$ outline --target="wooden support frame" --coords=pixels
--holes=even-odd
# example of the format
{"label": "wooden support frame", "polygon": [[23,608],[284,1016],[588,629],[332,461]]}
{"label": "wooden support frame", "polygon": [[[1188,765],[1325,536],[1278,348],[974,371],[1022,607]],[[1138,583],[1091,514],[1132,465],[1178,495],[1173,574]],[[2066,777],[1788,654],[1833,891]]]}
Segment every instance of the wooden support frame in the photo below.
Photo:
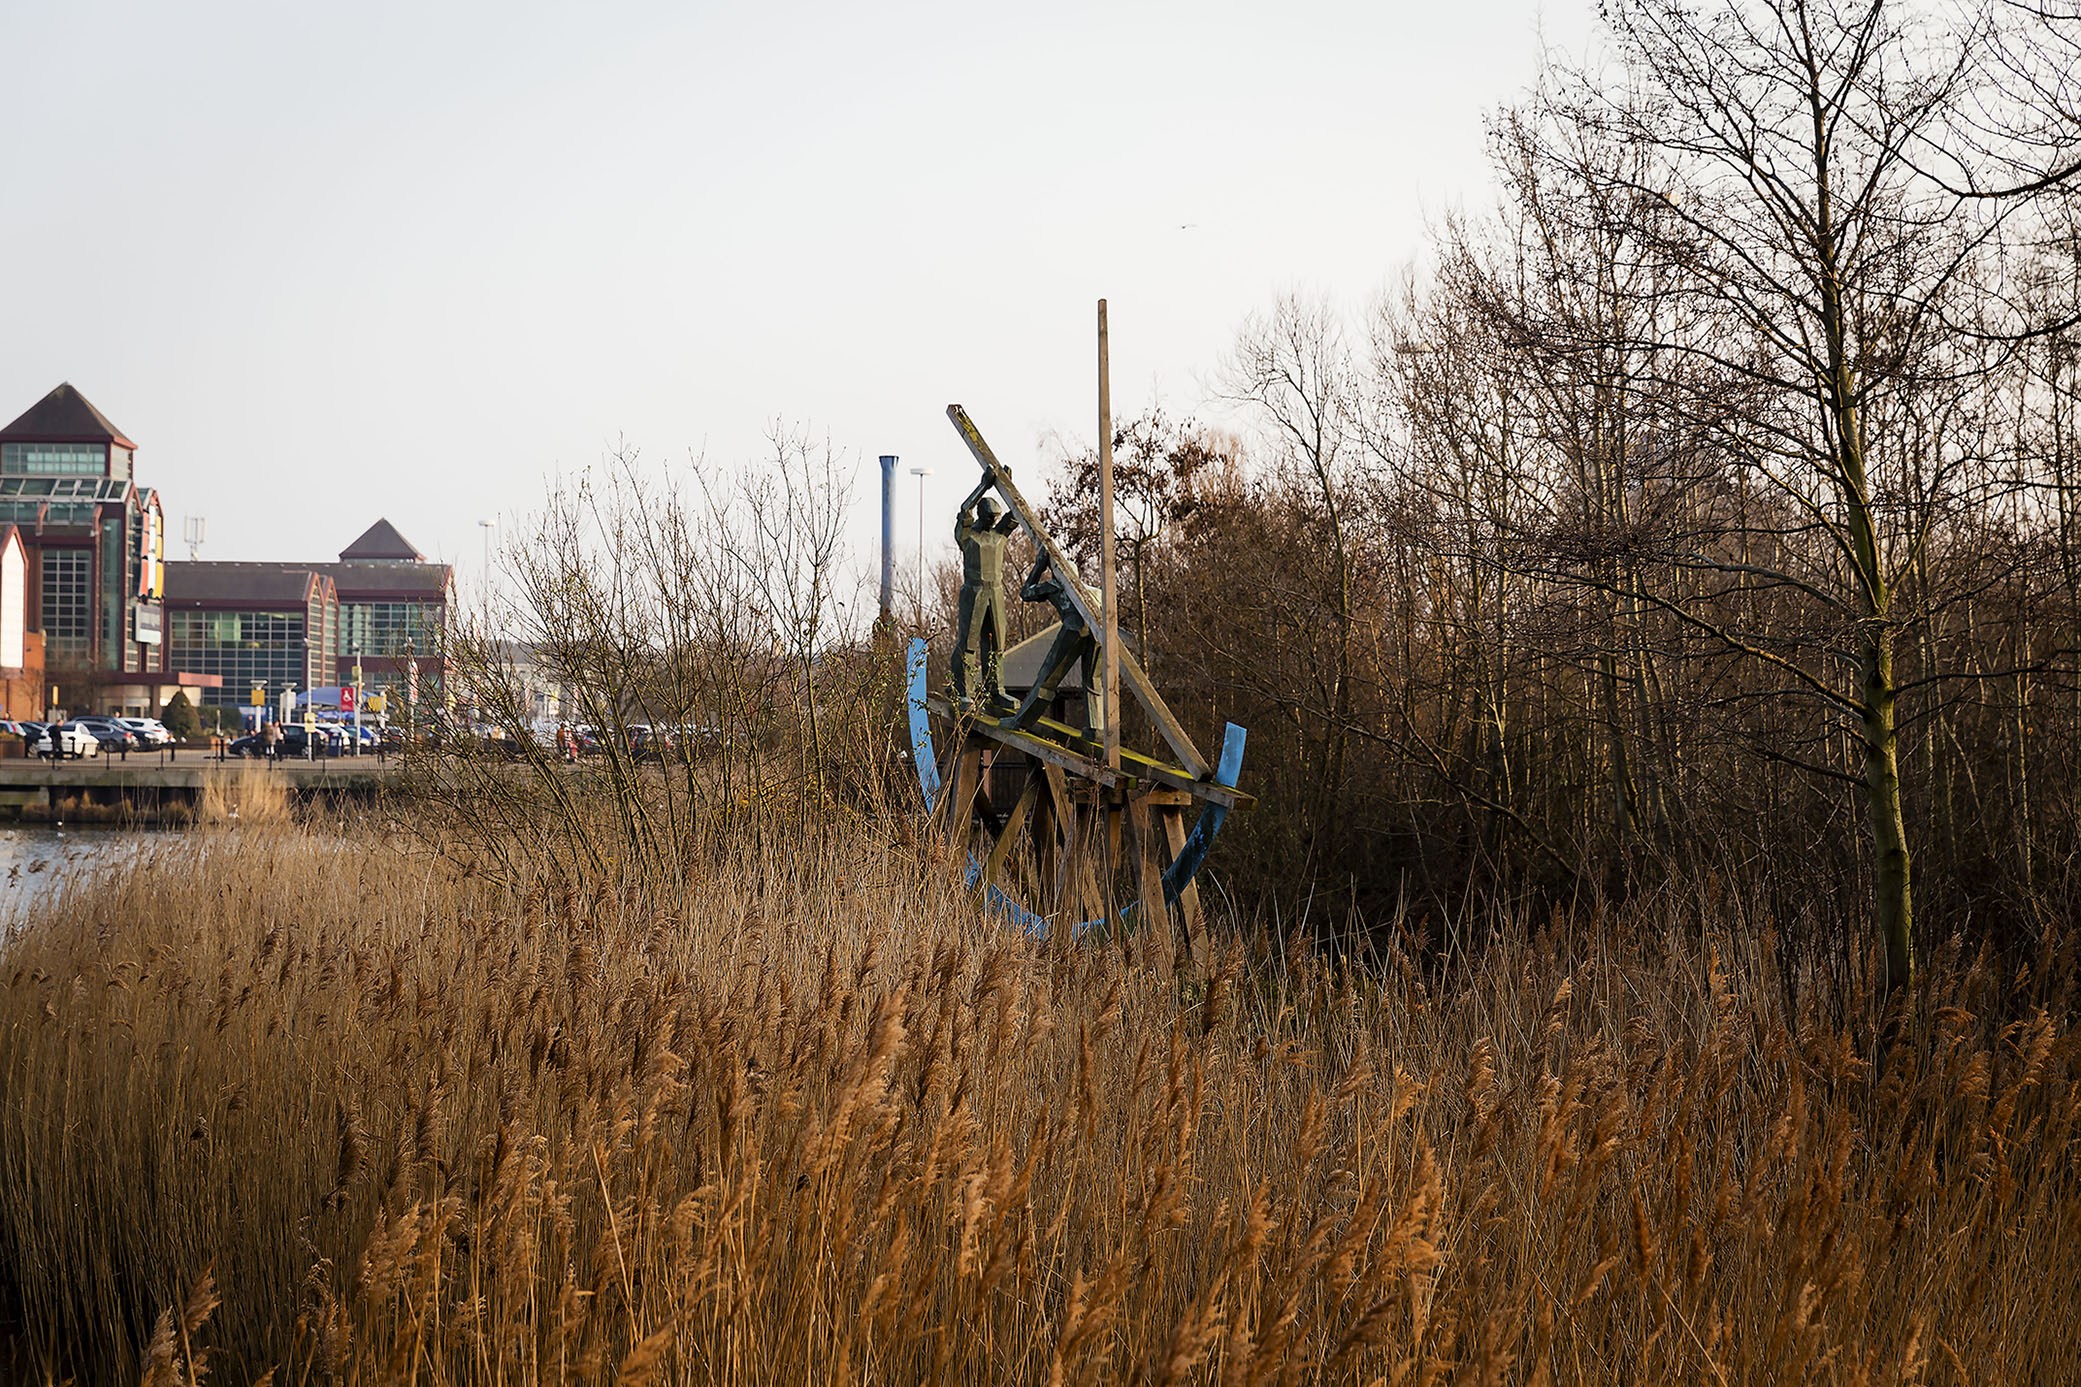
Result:
{"label": "wooden support frame", "polygon": [[[1179,913],[1189,953],[1196,964],[1204,964],[1208,959],[1204,918],[1195,881],[1187,880],[1180,891],[1178,899]],[[1175,861],[1184,848],[1187,836],[1182,813],[1177,806],[1166,805],[1158,810],[1171,862]]]}
{"label": "wooden support frame", "polygon": [[1168,980],[1176,974],[1175,933],[1163,894],[1161,851],[1152,823],[1152,809],[1144,796],[1129,797],[1126,808],[1134,835],[1139,880],[1138,917],[1142,930],[1146,954],[1161,976]]}
{"label": "wooden support frame", "polygon": [[[1181,965],[1180,943],[1194,960],[1205,962],[1204,918],[1192,879],[1231,808],[1253,800],[1234,788],[1244,751],[1245,730],[1231,723],[1225,731],[1219,770],[1207,781],[1191,781],[1180,768],[1127,752],[1116,774],[1071,747],[956,708],[927,692],[925,640],[912,638],[908,660],[911,743],[921,790],[938,831],[968,856],[967,882],[996,910],[1029,935],[1055,939],[1064,947],[1088,929],[1111,935],[1116,925],[1133,921],[1140,940],[1120,939],[1122,949],[1172,976]],[[1026,777],[1012,811],[1002,817],[979,805],[991,768],[1006,752],[1021,753]],[[998,883],[1008,876],[1039,893],[1045,916],[1017,903]],[[1116,871],[1124,866],[1132,883],[1128,895],[1139,900],[1131,916],[1119,915]],[[935,713],[952,722],[953,742],[940,754],[929,729]],[[1013,857],[1025,832],[1033,836],[1031,865]],[[1059,723],[1044,722],[1042,730],[1075,740],[1075,733]],[[1188,833],[1181,811],[1197,802],[1202,806]],[[1132,858],[1125,856],[1124,828],[1133,827]]]}
{"label": "wooden support frame", "polygon": [[[1081,582],[1075,566],[1050,533],[1036,521],[1037,512],[1027,502],[963,408],[954,403],[948,406],[947,414],[978,463],[995,476],[995,486],[1009,510],[1048,557],[1069,598],[1092,631],[1104,632],[1103,608]],[[1133,656],[1122,643],[1110,652],[1124,684],[1133,692],[1191,780],[1204,782],[1215,769],[1196,747]],[[1118,708],[1107,708],[1105,717],[1117,720]]]}
{"label": "wooden support frame", "polygon": [[995,883],[1013,844],[1024,829],[1044,781],[1042,776],[1029,772],[1027,781],[982,868],[976,884],[978,889],[985,889]]}
{"label": "wooden support frame", "polygon": [[[1100,762],[1032,732],[966,717],[943,698],[929,696],[925,703],[930,712],[951,719],[964,735],[984,737],[1050,763],[1104,788],[1153,781],[1189,798],[1234,808],[1254,803],[1253,796],[1214,780],[1195,780],[1183,769],[1123,749],[1123,767],[1117,774],[1107,770]],[[1071,729],[1043,718],[1040,727],[1067,737],[1075,735]]]}

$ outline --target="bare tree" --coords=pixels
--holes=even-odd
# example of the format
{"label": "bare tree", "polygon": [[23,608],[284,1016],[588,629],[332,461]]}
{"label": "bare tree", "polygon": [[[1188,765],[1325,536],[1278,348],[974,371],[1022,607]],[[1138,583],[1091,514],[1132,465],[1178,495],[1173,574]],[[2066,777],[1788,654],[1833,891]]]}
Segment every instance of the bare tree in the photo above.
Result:
{"label": "bare tree", "polygon": [[1340,828],[1347,745],[1353,723],[1355,644],[1358,623],[1356,542],[1350,514],[1363,453],[1363,399],[1340,315],[1327,301],[1283,295],[1269,314],[1246,321],[1220,371],[1221,389],[1231,401],[1247,406],[1264,431],[1275,476],[1304,499],[1316,527],[1310,540],[1320,544],[1324,585],[1316,605],[1328,615],[1331,641],[1317,669],[1322,691],[1317,711],[1320,745],[1308,818],[1317,855],[1329,857]]}
{"label": "bare tree", "polygon": [[[1965,502],[1967,449],[1905,431],[1922,391],[1946,389],[1985,365],[1956,350],[1956,324],[1987,309],[1980,286],[2022,201],[1992,207],[1930,175],[1916,158],[1953,129],[1984,57],[1982,28],[1970,13],[1948,25],[1871,0],[1757,0],[1705,11],[1663,0],[1626,0],[1607,11],[1631,85],[1618,91],[1579,73],[1545,104],[1553,130],[1590,129],[1647,158],[1596,169],[1599,203],[1624,210],[1623,229],[1657,271],[1638,296],[1657,305],[1654,340],[1684,369],[1657,372],[1662,394],[1682,411],[1698,443],[1721,454],[1739,492],[1758,487],[1809,542],[1695,552],[1685,560],[1702,585],[1685,599],[1631,590],[1722,647],[1776,668],[1788,688],[1819,700],[1856,730],[1874,866],[1873,912],[1891,988],[1905,986],[1913,969],[1912,869],[1902,801],[1896,649],[1903,582],[1930,538],[1932,518]],[[1737,616],[1744,593],[1791,588],[1826,613],[1823,640],[1761,640]]]}

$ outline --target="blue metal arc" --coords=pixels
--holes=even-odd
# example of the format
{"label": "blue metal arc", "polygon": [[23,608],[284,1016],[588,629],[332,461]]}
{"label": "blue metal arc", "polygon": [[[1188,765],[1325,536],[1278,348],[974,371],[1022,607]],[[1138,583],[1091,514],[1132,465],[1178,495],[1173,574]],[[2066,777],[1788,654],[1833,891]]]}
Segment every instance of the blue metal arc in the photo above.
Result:
{"label": "blue metal arc", "polygon": [[[907,668],[908,702],[912,757],[929,817],[939,802],[942,784],[929,721],[926,640],[914,637],[909,643]],[[1194,879],[1228,815],[1228,805],[1209,801],[1196,820],[1176,858],[1161,878],[1166,905],[1176,903],[1185,886]],[[985,891],[986,905],[1024,933],[1038,940],[1047,939],[1051,922],[1012,899],[993,883]],[[1247,737],[1246,729],[1229,722],[1213,781],[1226,788],[1236,788]],[[973,887],[983,870],[972,852],[967,854],[966,884]],[[1105,923],[1100,918],[1074,924],[1071,935],[1077,938]],[[1129,922],[1133,909],[1131,903],[1118,914],[1123,925]]]}

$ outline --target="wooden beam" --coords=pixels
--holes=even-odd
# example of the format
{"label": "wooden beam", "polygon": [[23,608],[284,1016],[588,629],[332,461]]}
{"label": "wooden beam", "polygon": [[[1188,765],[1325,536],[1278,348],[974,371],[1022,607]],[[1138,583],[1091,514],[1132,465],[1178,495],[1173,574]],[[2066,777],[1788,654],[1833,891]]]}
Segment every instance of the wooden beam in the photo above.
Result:
{"label": "wooden beam", "polygon": [[[1069,598],[1099,642],[1104,643],[1103,606],[1083,584],[1072,561],[1050,533],[1038,523],[1037,512],[1030,506],[960,405],[948,405],[948,415],[979,464],[996,475],[996,488],[1009,510],[1049,558]],[[1213,769],[1164,702],[1131,652],[1119,643],[1111,653],[1119,674],[1142,704],[1161,735],[1193,779],[1206,779]],[[1117,722],[1118,708],[1104,710],[1109,723]]]}
{"label": "wooden beam", "polygon": [[1175,974],[1175,935],[1169,910],[1164,898],[1156,837],[1151,824],[1151,810],[1145,798],[1136,796],[1129,799],[1127,807],[1136,842],[1140,892],[1138,912],[1146,949],[1152,957],[1160,976],[1169,979]]}
{"label": "wooden beam", "polygon": [[1105,765],[1114,771],[1120,768],[1120,721],[1118,715],[1118,592],[1114,528],[1114,477],[1107,304],[1103,298],[1097,303],[1098,353],[1098,383],[1102,626],[1099,634],[1103,748]]}
{"label": "wooden beam", "polygon": [[[961,724],[969,734],[991,739],[1103,785],[1114,785],[1119,780],[1095,760],[1078,754],[1029,732],[982,721],[974,721]],[[928,700],[929,711],[952,717],[952,708],[943,700],[935,697]]]}
{"label": "wooden beam", "polygon": [[[1233,808],[1253,806],[1255,797],[1211,779],[1194,779],[1187,770],[1123,748],[1121,774],[1114,776],[1094,758],[1075,752],[1062,743],[1072,740],[1082,741],[1079,731],[1051,719],[1038,719],[1037,728],[1063,740],[1057,741],[1031,730],[1007,728],[991,721],[971,718],[964,713],[957,724],[970,734],[999,741],[1104,786],[1160,783],[1193,799]],[[934,714],[955,719],[956,712],[948,702],[935,696],[927,699],[927,708]]]}
{"label": "wooden beam", "polygon": [[1080,817],[1077,805],[1069,794],[1063,769],[1042,761],[1038,767],[1046,781],[1053,814],[1057,822],[1061,841],[1056,846],[1054,879],[1049,885],[1053,893],[1052,904],[1058,909],[1068,899],[1072,866],[1076,851]]}
{"label": "wooden beam", "polygon": [[1030,819],[1030,831],[1035,878],[1040,890],[1040,898],[1030,903],[1039,913],[1048,914],[1052,909],[1051,888],[1058,844],[1058,828],[1055,796],[1044,775],[1045,763],[1028,757],[1026,768],[1030,783],[1038,783],[1039,789]]}
{"label": "wooden beam", "polygon": [[957,743],[953,773],[948,782],[951,787],[947,825],[948,838],[958,847],[965,844],[972,826],[975,802],[982,783],[981,746],[974,738],[963,737]]}
{"label": "wooden beam", "polygon": [[1006,859],[1012,844],[1024,828],[1026,818],[1033,806],[1042,782],[1041,777],[1029,774],[1026,784],[1014,806],[985,863],[976,884],[976,890],[983,890],[993,884]]}
{"label": "wooden beam", "polygon": [[[1195,882],[1188,880],[1180,891],[1178,904],[1188,948],[1196,965],[1204,966],[1209,958],[1205,942],[1204,917]],[[1172,862],[1184,848],[1186,834],[1182,814],[1178,808],[1166,806],[1158,810]]]}

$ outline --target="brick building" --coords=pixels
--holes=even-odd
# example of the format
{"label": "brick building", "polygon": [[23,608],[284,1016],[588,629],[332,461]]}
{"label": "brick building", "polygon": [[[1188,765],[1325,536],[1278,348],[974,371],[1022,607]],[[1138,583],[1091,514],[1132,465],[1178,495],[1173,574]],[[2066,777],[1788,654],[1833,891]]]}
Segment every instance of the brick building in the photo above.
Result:
{"label": "brick building", "polygon": [[0,432],[0,523],[15,526],[23,547],[26,600],[25,633],[42,636],[45,700],[71,710],[152,716],[183,686],[198,690],[207,680],[190,677],[168,663],[163,640],[163,517],[158,493],[135,482],[136,445],[68,382],[54,389]]}

